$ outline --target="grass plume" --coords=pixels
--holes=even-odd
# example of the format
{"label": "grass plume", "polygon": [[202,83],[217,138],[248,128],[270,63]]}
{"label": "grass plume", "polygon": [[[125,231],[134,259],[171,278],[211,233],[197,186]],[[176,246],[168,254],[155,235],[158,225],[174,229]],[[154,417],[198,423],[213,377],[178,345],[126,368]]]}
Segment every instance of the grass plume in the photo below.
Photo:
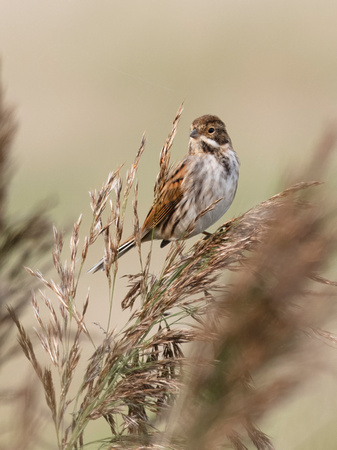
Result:
{"label": "grass plume", "polygon": [[[33,264],[45,256],[50,249],[51,241],[49,234],[51,227],[46,215],[45,207],[40,207],[33,210],[18,211],[14,214],[9,215],[9,193],[13,172],[11,156],[11,151],[17,127],[14,109],[7,104],[4,97],[4,93],[0,84],[0,380],[1,384],[0,393],[0,402],[2,422],[0,429],[0,447],[5,450],[11,448],[21,449],[26,448],[31,448],[27,442],[32,442],[38,437],[41,421],[39,417],[40,408],[37,404],[37,395],[31,380],[21,379],[17,380],[15,384],[8,385],[8,380],[12,380],[12,367],[19,363],[20,349],[15,340],[15,332],[11,317],[20,317],[30,303],[31,291],[37,288],[37,281],[27,275],[24,270],[24,266]],[[20,337],[25,343],[24,350],[27,357],[31,358],[31,362],[38,370],[39,364],[35,357],[34,350],[34,344],[17,321],[20,331]],[[31,411],[33,405],[37,406],[35,410]]]}
{"label": "grass plume", "polygon": [[[70,263],[62,262],[63,237],[55,229],[53,257],[57,280],[49,279],[40,272],[28,269],[44,290],[33,296],[32,305],[37,325],[36,334],[55,371],[38,361],[30,336],[13,312],[21,347],[32,365],[42,386],[55,428],[59,449],[82,448],[86,442],[85,430],[91,421],[104,418],[110,426],[111,435],[95,443],[102,448],[130,448],[213,449],[225,447],[243,449],[252,444],[257,449],[273,449],[272,440],[255,425],[282,398],[315,374],[314,365],[307,356],[319,341],[312,342],[315,335],[332,343],[337,339],[323,327],[333,308],[327,289],[335,289],[335,283],[325,279],[322,272],[336,246],[336,230],[329,227],[331,213],[329,205],[323,202],[318,181],[296,182],[282,192],[223,225],[213,234],[199,240],[187,251],[182,241],[171,245],[159,275],[150,272],[151,252],[140,264],[140,273],[128,275],[129,291],[120,304],[131,313],[122,331],[111,329],[109,320],[99,345],[95,348],[90,337],[92,328],[86,321],[86,312],[90,299],[89,294],[83,305],[79,305],[77,286],[91,247],[103,234],[107,280],[111,294],[106,313],[111,316],[113,292],[118,271],[116,252],[122,235],[126,206],[134,187],[134,232],[139,234],[136,171],[146,143],[143,136],[136,158],[126,177],[124,190],[120,169],[111,173],[100,191],[91,194],[92,223],[81,249],[79,239],[80,219],[75,223],[70,241],[71,252]],[[168,173],[171,147],[182,111],[181,107],[174,120],[171,132],[161,152],[160,169],[155,188],[155,195]],[[83,345],[92,346],[92,354],[80,382],[74,385]],[[314,158],[327,159],[336,142],[335,136],[320,145]],[[313,165],[296,176],[300,179],[315,179]],[[225,284],[223,274],[234,271],[230,284]],[[49,311],[46,319],[40,313],[40,303]],[[305,370],[295,360],[307,361]],[[186,344],[191,344],[190,354],[186,357]],[[109,203],[108,219],[102,217]]]}

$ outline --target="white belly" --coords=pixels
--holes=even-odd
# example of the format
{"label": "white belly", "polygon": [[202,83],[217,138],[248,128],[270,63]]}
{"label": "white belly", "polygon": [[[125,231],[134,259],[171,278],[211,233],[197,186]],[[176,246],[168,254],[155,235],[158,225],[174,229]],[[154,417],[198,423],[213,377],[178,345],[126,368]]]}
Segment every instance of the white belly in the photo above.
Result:
{"label": "white belly", "polygon": [[[202,155],[202,164],[197,163],[197,167],[191,167],[190,176],[186,177],[186,183],[183,187],[185,192],[190,192],[189,199],[186,203],[187,213],[182,219],[174,233],[176,239],[186,236],[186,230],[194,223],[193,231],[188,235],[191,237],[202,232],[212,225],[223,216],[230,206],[235,196],[238,180],[238,167],[240,167],[233,151],[233,156],[230,160],[231,167],[229,173],[218,161],[213,155]],[[212,209],[204,214],[202,213],[215,202],[217,202]],[[199,215],[199,218],[195,221]]]}

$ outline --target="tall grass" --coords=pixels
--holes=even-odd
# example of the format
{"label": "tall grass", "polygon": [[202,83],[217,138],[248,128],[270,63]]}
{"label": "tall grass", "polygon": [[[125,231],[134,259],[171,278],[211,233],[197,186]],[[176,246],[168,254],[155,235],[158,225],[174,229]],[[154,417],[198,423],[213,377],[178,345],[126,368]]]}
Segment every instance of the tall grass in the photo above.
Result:
{"label": "tall grass", "polygon": [[[60,449],[82,448],[87,444],[86,429],[89,423],[103,417],[110,425],[111,435],[98,440],[94,445],[98,448],[153,448],[190,449],[245,448],[252,445],[259,449],[273,448],[272,440],[255,424],[283,398],[316,374],[316,361],[311,358],[312,349],[323,341],[332,342],[336,338],[322,327],[334,308],[330,292],[335,293],[335,284],[325,279],[321,273],[336,247],[336,228],[331,226],[333,205],[325,201],[316,174],[322,180],[325,174],[316,172],[314,164],[296,175],[297,179],[310,181],[295,182],[282,192],[223,225],[212,235],[202,238],[187,251],[184,242],[172,243],[158,276],[150,272],[151,251],[140,263],[139,274],[129,274],[129,290],[125,298],[117,299],[114,293],[118,272],[117,249],[121,239],[127,203],[133,195],[134,215],[134,230],[140,248],[136,172],[146,142],[144,136],[134,161],[123,183],[120,168],[111,173],[101,189],[91,194],[92,223],[82,243],[79,239],[81,217],[74,225],[70,243],[71,253],[69,263],[62,258],[63,236],[54,228],[53,262],[58,278],[51,279],[39,271],[27,269],[40,284],[40,289],[32,296],[32,307],[36,322],[36,334],[49,359],[48,365],[38,355],[30,332],[23,325],[15,308],[10,308],[10,313],[17,327],[20,346],[31,364],[41,385],[55,430],[55,444]],[[122,331],[113,330],[110,320],[96,349],[91,338],[92,325],[85,320],[90,297],[81,305],[77,290],[83,267],[91,267],[90,248],[99,238],[105,245],[105,270],[111,296],[106,316],[111,317],[114,302],[118,301],[131,313]],[[155,188],[155,194],[167,175],[171,147],[182,111],[180,107],[160,157],[160,169]],[[314,154],[313,161],[327,162],[337,136],[330,132]],[[90,345],[93,353],[82,375],[78,365],[83,347]],[[223,274],[234,271],[230,283],[225,283]],[[47,308],[48,315],[40,314],[42,306]]]}
{"label": "tall grass", "polygon": [[[0,406],[1,410],[0,439],[0,447],[4,449],[9,448],[22,449],[27,447],[27,440],[33,440],[36,436],[39,426],[39,407],[34,408],[34,404],[37,400],[36,391],[29,380],[18,377],[15,383],[7,384],[12,377],[12,366],[17,364],[20,349],[17,345],[15,337],[15,328],[6,307],[10,303],[12,313],[20,317],[30,304],[31,294],[32,289],[37,289],[36,280],[24,273],[23,266],[43,261],[43,257],[50,248],[52,240],[50,238],[50,225],[46,217],[45,207],[40,207],[33,210],[18,211],[14,214],[9,215],[9,192],[13,171],[11,157],[11,148],[17,127],[13,108],[7,105],[4,98],[4,94],[0,85],[0,387]],[[10,442],[7,448],[6,442]]]}

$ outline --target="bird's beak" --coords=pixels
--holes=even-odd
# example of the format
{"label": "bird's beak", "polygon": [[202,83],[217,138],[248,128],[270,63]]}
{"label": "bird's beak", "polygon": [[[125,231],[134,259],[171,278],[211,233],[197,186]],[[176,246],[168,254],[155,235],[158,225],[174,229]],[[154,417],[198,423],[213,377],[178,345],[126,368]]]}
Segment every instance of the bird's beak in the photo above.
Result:
{"label": "bird's beak", "polygon": [[198,133],[197,129],[194,128],[191,132],[190,135],[190,137],[195,139],[195,138],[199,137],[199,133]]}

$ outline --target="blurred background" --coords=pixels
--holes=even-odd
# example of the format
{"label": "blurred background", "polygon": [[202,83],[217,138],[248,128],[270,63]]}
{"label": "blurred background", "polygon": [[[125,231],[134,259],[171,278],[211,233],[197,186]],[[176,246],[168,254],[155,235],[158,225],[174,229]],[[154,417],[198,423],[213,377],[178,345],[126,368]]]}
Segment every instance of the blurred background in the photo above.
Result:
{"label": "blurred background", "polygon": [[[13,178],[10,193],[10,212],[13,217],[24,215],[26,210],[43,201],[51,205],[50,217],[57,227],[66,230],[83,213],[82,234],[87,233],[91,220],[89,191],[100,188],[111,172],[124,162],[123,176],[133,160],[145,129],[147,138],[146,149],[139,166],[139,216],[143,220],[152,201],[154,181],[159,167],[159,153],[177,110],[183,101],[185,108],[172,151],[172,161],[178,160],[186,154],[189,125],[197,117],[206,113],[219,115],[225,122],[241,162],[240,181],[236,199],[226,215],[228,220],[280,191],[285,176],[308,162],[327,125],[337,122],[337,2],[308,0],[273,2],[262,0],[157,1],[153,0],[106,1],[95,2],[86,0],[49,2],[34,0],[27,2],[0,0],[0,42],[1,76],[7,101],[15,107],[19,126],[12,153]],[[337,401],[331,390],[336,382],[336,373],[324,374],[321,380],[281,406],[264,426],[263,430],[270,435],[277,449],[336,449],[337,435],[334,429]],[[105,274],[84,275],[83,296],[89,283],[93,300],[89,308],[91,322],[102,322],[106,314],[107,294]],[[121,261],[120,275],[139,271],[138,258],[131,252]],[[87,259],[89,269],[103,254],[103,240],[98,240]],[[331,164],[326,180],[333,191],[337,187],[335,172],[337,164]],[[162,261],[167,251],[154,244],[154,261]],[[127,281],[119,277],[116,298],[125,292]],[[131,211],[125,227],[126,234],[133,231]]]}

